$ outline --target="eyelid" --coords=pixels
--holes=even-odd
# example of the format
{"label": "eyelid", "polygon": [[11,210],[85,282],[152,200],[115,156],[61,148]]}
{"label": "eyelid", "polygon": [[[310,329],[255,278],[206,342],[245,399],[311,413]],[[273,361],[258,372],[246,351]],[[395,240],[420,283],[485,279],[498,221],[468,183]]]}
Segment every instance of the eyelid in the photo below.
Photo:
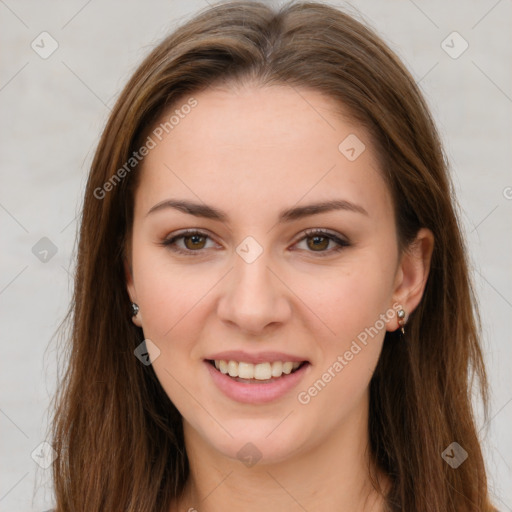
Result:
{"label": "eyelid", "polygon": [[318,236],[324,236],[333,237],[331,238],[337,240],[341,243],[349,244],[348,238],[341,234],[331,230],[324,228],[308,228],[302,232],[298,241],[300,241],[304,238],[313,236],[317,235]]}

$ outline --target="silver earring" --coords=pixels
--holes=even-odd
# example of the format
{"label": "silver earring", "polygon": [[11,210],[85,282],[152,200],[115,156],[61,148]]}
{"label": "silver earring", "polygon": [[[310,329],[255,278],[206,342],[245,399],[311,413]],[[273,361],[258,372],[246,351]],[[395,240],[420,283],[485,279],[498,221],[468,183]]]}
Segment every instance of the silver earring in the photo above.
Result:
{"label": "silver earring", "polygon": [[405,327],[406,319],[405,321],[406,314],[405,310],[401,309],[397,312],[398,322],[398,324],[400,328],[403,335],[405,335],[405,330],[404,325]]}
{"label": "silver earring", "polygon": [[139,310],[139,306],[135,303],[132,302],[131,307],[132,305],[132,316],[136,316],[138,314]]}

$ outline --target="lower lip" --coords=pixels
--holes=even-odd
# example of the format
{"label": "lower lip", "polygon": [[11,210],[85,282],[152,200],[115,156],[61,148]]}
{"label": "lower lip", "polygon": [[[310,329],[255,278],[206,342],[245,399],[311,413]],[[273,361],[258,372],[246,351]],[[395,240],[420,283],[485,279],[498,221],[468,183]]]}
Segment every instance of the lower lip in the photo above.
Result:
{"label": "lower lip", "polygon": [[274,401],[282,397],[294,388],[309,370],[310,364],[306,363],[293,373],[285,374],[271,382],[265,383],[247,383],[239,382],[217,370],[211,363],[205,361],[208,370],[214,382],[217,386],[225,395],[233,400],[244,403],[255,404],[260,404]]}

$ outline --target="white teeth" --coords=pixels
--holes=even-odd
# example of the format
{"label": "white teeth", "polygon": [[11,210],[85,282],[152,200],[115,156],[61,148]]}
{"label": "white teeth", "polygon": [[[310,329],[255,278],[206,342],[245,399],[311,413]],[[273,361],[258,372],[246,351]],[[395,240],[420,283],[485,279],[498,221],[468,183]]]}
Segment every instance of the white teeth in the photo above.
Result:
{"label": "white teeth", "polygon": [[254,365],[249,363],[242,362],[238,362],[238,376],[241,378],[246,379],[250,379],[254,378]]}
{"label": "white teeth", "polygon": [[293,363],[291,362],[285,362],[283,363],[283,367],[282,369],[283,373],[287,374],[291,373],[293,367]]}
{"label": "white teeth", "polygon": [[224,360],[220,360],[222,361],[215,361],[215,364],[219,363],[219,368],[221,372],[221,373],[226,374],[228,373],[228,363]]}
{"label": "white teeth", "polygon": [[272,370],[271,365],[268,361],[267,363],[262,363],[254,365],[254,378],[258,380],[267,380],[271,378],[272,376]]}
{"label": "white teeth", "polygon": [[243,362],[220,360],[215,360],[214,363],[216,368],[223,374],[228,374],[232,377],[238,377],[244,379],[269,380],[273,377],[277,378],[285,374],[289,374],[300,366],[301,362],[289,362],[276,361],[271,363],[267,362],[255,364]]}
{"label": "white teeth", "polygon": [[228,372],[231,377],[238,377],[238,363],[234,361],[229,361],[228,364]]}
{"label": "white teeth", "polygon": [[282,367],[283,365],[281,361],[277,361],[271,364],[272,368],[272,369],[271,373],[272,377],[280,377],[282,374]]}

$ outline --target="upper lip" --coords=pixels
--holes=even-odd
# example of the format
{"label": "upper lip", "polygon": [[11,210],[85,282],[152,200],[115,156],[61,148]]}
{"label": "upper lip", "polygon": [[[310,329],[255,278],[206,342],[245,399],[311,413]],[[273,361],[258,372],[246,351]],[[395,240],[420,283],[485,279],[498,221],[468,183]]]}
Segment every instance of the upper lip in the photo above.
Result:
{"label": "upper lip", "polygon": [[232,350],[230,351],[225,351],[213,354],[205,358],[208,360],[221,360],[243,362],[255,364],[267,362],[274,362],[278,361],[287,362],[299,362],[308,361],[303,357],[297,356],[280,352],[268,351],[256,353],[250,353],[239,350]]}

